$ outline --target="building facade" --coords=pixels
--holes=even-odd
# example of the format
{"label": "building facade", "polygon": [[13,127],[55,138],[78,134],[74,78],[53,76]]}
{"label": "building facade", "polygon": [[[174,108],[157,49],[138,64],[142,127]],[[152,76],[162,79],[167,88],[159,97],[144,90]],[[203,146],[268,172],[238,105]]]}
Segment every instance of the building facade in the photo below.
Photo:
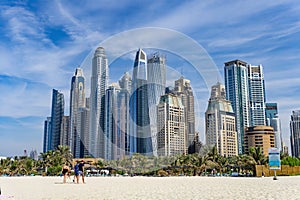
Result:
{"label": "building facade", "polygon": [[44,122],[44,133],[43,148],[43,153],[44,153],[50,150],[51,148],[50,144],[51,138],[51,117],[47,117],[47,118]]}
{"label": "building facade", "polygon": [[120,87],[116,84],[111,84],[106,91],[105,100],[105,106],[106,104],[105,113],[105,125],[104,129],[105,131],[104,148],[104,152],[105,154],[104,159],[109,160],[113,160],[118,159],[117,156],[117,149],[119,145],[120,147],[120,138],[118,134],[118,120],[119,122],[118,98],[120,91]]}
{"label": "building facade", "polygon": [[79,110],[83,108],[85,108],[86,105],[85,100],[86,100],[85,93],[85,79],[83,74],[83,70],[81,68],[77,68],[75,72],[75,74],[72,78],[71,82],[70,101],[70,125],[69,144],[71,151],[75,158],[79,158],[80,156],[80,152],[81,134],[82,136],[80,125],[81,127],[81,123],[79,114]]}
{"label": "building facade", "polygon": [[263,67],[262,65],[254,66],[249,64],[248,67],[249,92],[249,98],[250,118],[250,126],[266,125],[265,110],[265,87],[264,78]]}
{"label": "building facade", "polygon": [[185,140],[186,148],[186,153],[190,145],[192,145],[195,137],[196,132],[195,129],[195,119],[194,102],[194,98],[193,91],[191,87],[190,80],[189,80],[182,77],[181,78],[175,81],[175,86],[173,92],[173,93],[181,98],[182,103],[184,107],[185,117],[185,136],[186,142]]}
{"label": "building facade", "polygon": [[49,150],[53,150],[57,149],[58,145],[61,145],[62,137],[63,136],[62,131],[62,123],[64,115],[64,96],[62,93],[55,89],[53,89],[52,98],[51,120],[51,133],[49,136],[50,141],[49,142]]}
{"label": "building facade", "polygon": [[292,111],[291,119],[290,124],[290,136],[291,148],[291,152],[293,157],[299,157],[300,155],[300,110],[294,110],[296,111]]}
{"label": "building facade", "polygon": [[249,153],[251,147],[261,147],[265,156],[267,157],[269,148],[274,148],[275,146],[275,139],[274,130],[272,127],[268,126],[250,126],[252,127],[247,127],[245,130],[245,153]]}
{"label": "building facade", "polygon": [[171,94],[168,94],[161,96],[160,102],[157,107],[157,125],[158,131],[157,138],[158,148],[157,150],[158,156],[167,156],[186,153],[185,136],[185,124],[184,107],[181,101],[181,98]]}
{"label": "building facade", "polygon": [[153,155],[157,157],[157,131],[158,133],[157,126],[157,105],[159,104],[160,98],[161,96],[165,94],[166,82],[166,57],[158,53],[154,53],[152,57],[148,59],[147,68],[147,79],[148,101],[149,115],[150,125],[152,144]]}
{"label": "building facade", "polygon": [[108,60],[106,56],[105,51],[103,47],[98,47],[95,52],[92,62],[91,88],[90,99],[90,128],[89,145],[89,149],[91,156],[99,158],[104,158],[104,124],[105,102],[105,92],[107,88],[108,80]]}
{"label": "building facade", "polygon": [[217,148],[218,154],[225,157],[229,157],[233,156],[238,155],[237,135],[235,121],[235,115],[232,108],[230,101],[226,100],[225,86],[220,83],[215,84],[217,85],[212,86],[211,93],[211,98],[210,96],[208,107],[205,113],[205,119],[206,127],[205,131],[206,135],[206,145],[215,145]]}
{"label": "building facade", "polygon": [[129,106],[131,91],[132,80],[130,75],[126,72],[119,81],[120,91],[118,97],[118,110],[119,114],[118,127],[118,134],[120,138],[120,142],[117,151],[117,155],[120,155],[120,159],[121,159],[126,155],[131,155],[130,146],[131,148],[130,142],[134,139],[130,133],[129,129],[130,127],[130,123],[129,125],[130,119],[129,110]]}
{"label": "building facade", "polygon": [[275,136],[275,148],[277,148],[282,151],[283,151],[282,137],[281,128],[281,122],[278,114],[277,103],[266,103],[266,122],[267,126],[272,126],[274,130]]}
{"label": "building facade", "polygon": [[236,127],[238,139],[238,150],[239,154],[244,154],[244,128],[249,126],[250,122],[249,117],[250,117],[249,108],[249,101],[248,72],[247,63],[239,60],[233,60],[235,61],[226,62],[224,67],[225,81],[225,86],[226,90],[227,98],[231,103],[234,112],[236,117]]}
{"label": "building facade", "polygon": [[132,135],[131,148],[131,152],[135,153],[140,153],[144,155],[152,155],[152,141],[150,128],[150,124],[148,102],[148,97],[147,74],[147,56],[145,52],[141,49],[139,49],[136,54],[136,57],[134,63],[132,81],[132,91],[131,89],[132,94],[130,100],[130,132]]}

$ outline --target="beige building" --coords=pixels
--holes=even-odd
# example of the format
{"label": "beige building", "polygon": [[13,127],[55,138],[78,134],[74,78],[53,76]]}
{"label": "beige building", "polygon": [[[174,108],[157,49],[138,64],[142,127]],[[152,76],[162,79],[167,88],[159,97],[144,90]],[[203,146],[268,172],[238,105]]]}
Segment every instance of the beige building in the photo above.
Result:
{"label": "beige building", "polygon": [[182,77],[181,78],[175,81],[175,85],[174,92],[181,100],[184,107],[185,123],[185,137],[186,151],[193,143],[195,136],[196,133],[195,128],[195,117],[194,104],[194,100],[193,91],[191,87],[190,80],[189,80]]}
{"label": "beige building", "polygon": [[158,132],[157,136],[158,150],[157,149],[158,156],[166,156],[186,153],[185,142],[185,126],[184,111],[184,107],[182,103],[180,98],[172,94],[168,94],[161,96],[160,101],[157,107],[157,124]]}
{"label": "beige building", "polygon": [[225,90],[225,86],[218,82],[216,85],[212,86],[211,93],[211,98],[210,96],[208,107],[205,114],[206,130],[206,145],[216,145],[218,152],[218,154],[227,157],[238,155],[237,132],[236,133],[235,115],[232,108],[230,101],[226,100]]}
{"label": "beige building", "polygon": [[245,148],[245,153],[248,153],[251,147],[261,147],[265,156],[268,156],[268,149],[270,148],[274,148],[275,146],[275,138],[274,129],[270,126],[253,126],[251,127],[247,127],[245,130],[245,136],[244,140]]}

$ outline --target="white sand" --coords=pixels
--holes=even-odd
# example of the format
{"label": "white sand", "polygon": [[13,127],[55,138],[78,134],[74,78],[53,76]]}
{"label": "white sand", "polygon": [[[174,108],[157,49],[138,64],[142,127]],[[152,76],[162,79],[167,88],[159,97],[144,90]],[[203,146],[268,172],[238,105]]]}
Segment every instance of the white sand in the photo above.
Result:
{"label": "white sand", "polygon": [[157,200],[162,199],[250,199],[300,199],[300,176],[292,177],[278,177],[277,181],[273,181],[272,177],[256,178],[226,177],[166,177],[162,178],[156,177],[90,177],[86,178],[86,184],[73,184],[70,179],[68,184],[61,184],[63,178],[57,177],[0,177],[0,185],[2,192],[0,199],[7,199],[8,195],[14,197],[9,199],[20,199],[24,200],[29,199],[98,199],[153,199]]}

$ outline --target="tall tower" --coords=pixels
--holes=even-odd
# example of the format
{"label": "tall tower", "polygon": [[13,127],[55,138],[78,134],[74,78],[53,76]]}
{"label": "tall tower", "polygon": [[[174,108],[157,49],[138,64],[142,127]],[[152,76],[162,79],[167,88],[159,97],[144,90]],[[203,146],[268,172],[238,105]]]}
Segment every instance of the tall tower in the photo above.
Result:
{"label": "tall tower", "polygon": [[266,103],[266,111],[265,109],[266,115],[266,125],[268,126],[272,126],[274,130],[275,136],[275,147],[283,151],[282,137],[281,130],[281,122],[278,114],[277,103]]}
{"label": "tall tower", "polygon": [[91,87],[90,100],[90,131],[89,143],[90,153],[93,157],[99,157],[104,158],[104,122],[105,102],[104,95],[105,97],[105,92],[107,88],[108,80],[108,61],[103,47],[98,47],[95,52],[92,63]]}
{"label": "tall tower", "polygon": [[300,110],[297,110],[292,112],[290,124],[290,134],[291,148],[292,156],[295,157],[299,157],[300,155]]}
{"label": "tall tower", "polygon": [[70,134],[69,139],[70,137],[70,147],[71,151],[75,158],[81,157],[80,156],[80,148],[81,134],[82,134],[80,129],[81,123],[79,113],[79,109],[84,108],[85,106],[85,80],[82,69],[81,68],[77,68],[71,82],[70,101]]}
{"label": "tall tower", "polygon": [[156,53],[152,55],[152,56],[148,61],[147,72],[148,100],[149,114],[152,143],[153,155],[157,156],[157,132],[160,130],[157,130],[157,105],[159,104],[160,98],[161,96],[165,94],[166,82],[166,61],[165,56],[158,54],[160,53]]}
{"label": "tall tower", "polygon": [[211,98],[210,96],[208,107],[205,114],[206,132],[206,144],[211,145],[216,145],[219,155],[227,157],[238,155],[237,135],[235,121],[235,115],[232,108],[230,101],[226,100],[225,86],[218,82],[216,85],[212,86],[211,93]]}
{"label": "tall tower", "polygon": [[243,155],[244,151],[244,131],[245,127],[248,127],[250,123],[249,118],[249,107],[248,100],[249,102],[248,80],[248,76],[247,63],[239,60],[233,60],[235,61],[226,62],[224,67],[225,79],[225,85],[227,97],[227,100],[231,101],[232,106],[236,117],[236,125],[238,137],[238,153]]}
{"label": "tall tower", "polygon": [[147,71],[147,57],[145,52],[141,49],[139,49],[136,54],[133,71],[132,84],[132,93],[130,101],[130,115],[131,119],[130,124],[130,132],[132,135],[131,148],[131,152],[135,152],[140,153],[146,155],[152,155],[152,142],[150,128],[149,112],[148,108]]}
{"label": "tall tower", "polygon": [[186,153],[187,151],[189,146],[192,145],[196,134],[195,127],[195,119],[194,102],[194,98],[192,89],[190,84],[190,80],[189,80],[182,77],[181,78],[175,81],[175,85],[174,92],[176,95],[180,97],[185,110],[185,132],[185,136],[186,142],[185,140],[186,148]]}
{"label": "tall tower", "polygon": [[51,128],[50,141],[49,146],[50,146],[49,150],[53,150],[57,148],[59,144],[60,145],[61,145],[62,131],[62,123],[64,115],[64,95],[57,90],[53,89],[52,100],[51,122]]}
{"label": "tall tower", "polygon": [[51,146],[50,148],[51,134],[51,117],[47,117],[47,118],[44,122],[44,138],[43,151],[44,153],[48,151],[49,149],[50,151]]}
{"label": "tall tower", "polygon": [[119,141],[117,152],[117,156],[121,159],[126,155],[130,155],[130,145],[131,147],[130,141],[134,140],[136,138],[132,138],[132,134],[131,136],[129,129],[130,126],[129,121],[130,123],[129,109],[129,105],[131,89],[132,81],[131,76],[127,73],[125,73],[119,82],[120,88],[121,89],[119,94],[118,97],[119,120],[118,121],[118,134],[120,138]]}
{"label": "tall tower", "polygon": [[263,69],[262,65],[254,66],[253,66],[249,64],[248,67],[249,90],[250,114],[250,126],[266,125],[265,112],[265,91],[264,76]]}
{"label": "tall tower", "polygon": [[185,126],[184,107],[181,101],[181,98],[175,95],[171,94],[167,94],[162,96],[161,97],[160,102],[157,107],[157,122],[158,130],[157,139],[158,147],[157,152],[159,156],[167,156],[179,154],[182,154],[186,152],[185,137]]}
{"label": "tall tower", "polygon": [[105,132],[104,149],[105,157],[103,157],[107,160],[112,160],[117,159],[117,147],[121,145],[119,145],[118,128],[119,115],[118,108],[118,96],[120,92],[120,88],[117,84],[113,84],[109,86],[110,87],[106,90],[105,101],[105,129],[104,127]]}

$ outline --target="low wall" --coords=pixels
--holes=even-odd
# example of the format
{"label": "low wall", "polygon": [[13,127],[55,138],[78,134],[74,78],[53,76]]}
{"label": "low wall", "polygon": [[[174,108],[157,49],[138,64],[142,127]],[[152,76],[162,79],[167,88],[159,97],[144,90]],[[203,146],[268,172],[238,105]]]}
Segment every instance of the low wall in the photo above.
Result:
{"label": "low wall", "polygon": [[[292,167],[287,165],[282,165],[280,170],[276,170],[276,175],[300,175],[300,166],[296,166]],[[261,176],[274,176],[274,170],[269,170],[269,166],[267,165],[256,165],[256,176],[260,177]]]}

